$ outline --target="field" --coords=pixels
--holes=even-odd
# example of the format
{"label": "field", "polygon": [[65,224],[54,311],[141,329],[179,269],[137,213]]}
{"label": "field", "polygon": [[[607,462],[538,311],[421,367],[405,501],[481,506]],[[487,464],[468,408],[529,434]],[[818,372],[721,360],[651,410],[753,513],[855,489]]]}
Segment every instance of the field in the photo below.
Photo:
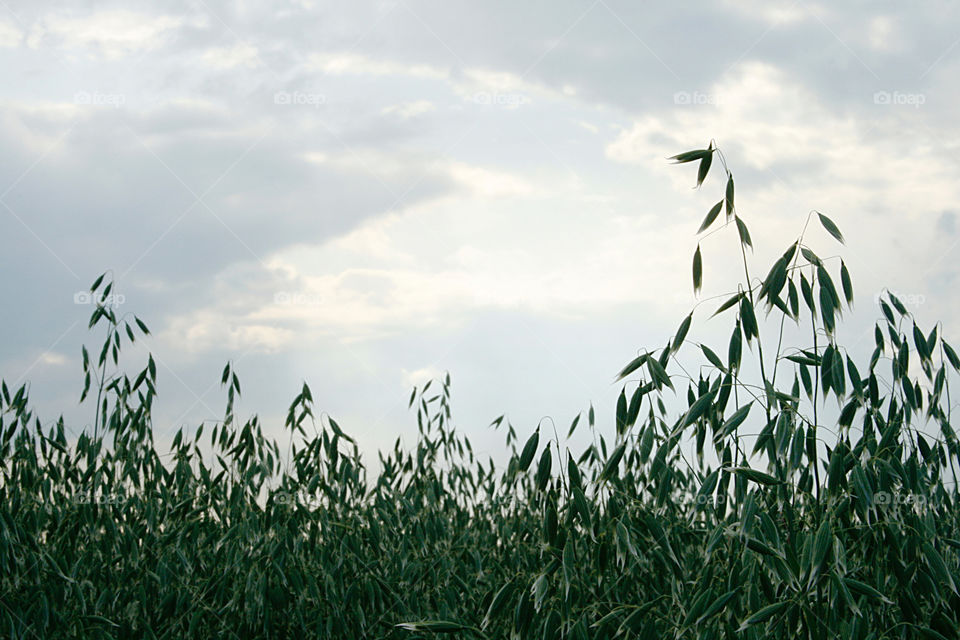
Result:
{"label": "field", "polygon": [[[98,303],[89,324],[107,335],[99,350],[84,351],[84,398],[96,415],[91,431],[69,441],[62,422],[44,427],[34,418],[26,387],[0,389],[0,627],[11,638],[117,637],[420,638],[443,634],[469,638],[960,638],[960,513],[956,480],[960,451],[951,423],[951,389],[960,361],[937,327],[921,330],[896,295],[883,297],[870,360],[856,363],[834,337],[844,309],[853,301],[853,282],[840,257],[821,258],[800,235],[759,279],[749,274],[752,239],[735,206],[733,176],[714,144],[674,157],[678,163],[698,163],[697,184],[722,164],[727,187],[698,230],[704,242],[713,229],[738,234],[746,279],[711,311],[732,326],[730,342],[715,348],[685,340],[695,314],[684,317],[666,346],[633,357],[618,374],[623,383],[614,425],[596,425],[592,408],[576,418],[564,434],[541,429],[520,433],[503,418],[494,421],[512,455],[504,469],[474,455],[470,441],[453,426],[449,376],[413,390],[409,400],[420,430],[416,447],[381,451],[376,462],[361,459],[356,442],[334,419],[316,410],[307,385],[292,401],[286,422],[292,449],[266,438],[257,418],[240,425],[232,413],[241,383],[228,363],[221,380],[229,396],[223,422],[176,436],[170,456],[154,446],[151,408],[157,392],[153,357],[134,375],[118,370],[120,349],[150,330],[138,317],[120,317],[105,303],[113,284],[101,276],[90,288]],[[831,218],[812,212],[807,223],[821,226],[840,246],[844,236]],[[784,345],[784,323],[809,329],[809,344]],[[593,445],[571,453],[566,440],[577,430],[589,430]],[[693,287],[700,290],[705,262],[698,244],[692,266]],[[696,370],[677,363],[680,349],[700,359]]]}

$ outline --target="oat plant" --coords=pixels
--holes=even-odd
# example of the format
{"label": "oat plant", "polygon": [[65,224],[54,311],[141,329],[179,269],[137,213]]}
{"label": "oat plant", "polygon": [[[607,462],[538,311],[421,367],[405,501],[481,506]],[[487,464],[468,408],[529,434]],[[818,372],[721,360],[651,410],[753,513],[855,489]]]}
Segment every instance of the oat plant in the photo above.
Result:
{"label": "oat plant", "polygon": [[[167,453],[154,444],[152,408],[158,387],[154,357],[132,378],[121,370],[121,349],[149,332],[139,317],[118,316],[109,302],[113,284],[103,275],[90,288],[96,304],[89,325],[106,336],[94,359],[84,347],[82,403],[91,403],[92,424],[68,430],[62,419],[43,425],[30,406],[29,387],[0,385],[0,633],[11,638],[428,638],[440,635],[468,638],[882,639],[960,637],[960,517],[956,479],[960,450],[951,422],[951,384],[960,368],[958,356],[936,326],[924,332],[896,295],[883,296],[870,359],[858,362],[837,340],[837,328],[854,298],[851,276],[839,255],[844,236],[830,217],[812,211],[798,236],[757,278],[751,235],[735,204],[734,179],[715,144],[674,156],[677,163],[697,163],[697,187],[719,166],[724,187],[700,226],[692,270],[693,290],[700,291],[712,233],[736,233],[744,279],[719,300],[702,300],[662,347],[640,350],[617,375],[622,384],[613,424],[598,424],[592,405],[559,434],[545,422],[521,434],[503,415],[490,425],[504,433],[509,461],[501,466],[474,453],[469,439],[452,421],[449,375],[414,389],[409,399],[419,431],[415,445],[381,449],[373,466],[335,419],[317,410],[306,383],[288,408],[284,446],[267,437],[258,416],[240,422],[233,411],[242,389],[232,363],[223,369],[224,419],[177,432]],[[730,341],[710,347],[691,338],[696,323],[727,323]],[[832,246],[815,247],[806,241],[810,224],[824,227]],[[589,447],[571,451],[576,430],[589,430]]]}

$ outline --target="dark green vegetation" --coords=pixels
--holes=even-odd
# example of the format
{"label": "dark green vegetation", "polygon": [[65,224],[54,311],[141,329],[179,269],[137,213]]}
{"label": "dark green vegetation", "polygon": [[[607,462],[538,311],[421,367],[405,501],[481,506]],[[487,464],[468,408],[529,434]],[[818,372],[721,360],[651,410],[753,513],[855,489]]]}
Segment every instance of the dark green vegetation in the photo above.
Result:
{"label": "dark green vegetation", "polygon": [[[592,408],[568,429],[591,429],[593,446],[572,454],[558,436],[539,429],[520,440],[507,420],[497,419],[512,453],[506,470],[478,458],[450,422],[449,378],[413,391],[420,436],[415,449],[380,452],[380,473],[367,475],[354,442],[329,416],[316,417],[306,385],[290,407],[286,424],[294,443],[288,452],[264,437],[257,419],[237,424],[232,407],[241,387],[229,364],[222,377],[229,398],[224,420],[211,429],[176,435],[171,456],[161,456],[153,445],[151,415],[157,377],[153,360],[132,380],[119,370],[119,348],[148,328],[135,317],[129,323],[106,304],[112,286],[101,278],[90,289],[100,301],[89,324],[108,333],[97,358],[84,351],[85,395],[96,402],[96,418],[89,432],[69,442],[62,422],[42,428],[28,407],[27,390],[2,388],[0,471],[0,633],[15,637],[209,637],[412,638],[444,633],[477,638],[958,638],[960,518],[955,472],[960,454],[950,418],[950,385],[960,361],[936,328],[923,333],[896,296],[884,297],[871,359],[856,365],[834,337],[841,310],[853,300],[851,279],[840,258],[821,258],[799,237],[759,280],[749,277],[750,236],[734,205],[733,177],[727,170],[725,193],[704,219],[702,233],[723,220],[740,238],[746,283],[719,305],[714,323],[729,321],[734,333],[721,350],[686,340],[692,313],[663,349],[642,352],[619,372],[625,383],[610,430],[595,428]],[[699,164],[698,186],[724,157],[713,146],[674,157]],[[810,338],[802,348],[784,345],[784,327],[794,323]],[[828,217],[809,215],[840,243],[842,234]],[[699,290],[704,266],[698,245],[693,266],[694,287]]]}

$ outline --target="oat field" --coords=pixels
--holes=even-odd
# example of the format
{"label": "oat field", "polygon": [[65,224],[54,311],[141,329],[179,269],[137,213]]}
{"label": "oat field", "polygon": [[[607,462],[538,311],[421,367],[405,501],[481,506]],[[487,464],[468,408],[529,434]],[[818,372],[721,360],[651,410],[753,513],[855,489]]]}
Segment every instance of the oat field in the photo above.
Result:
{"label": "oat field", "polygon": [[[270,439],[258,419],[240,423],[232,411],[242,386],[229,363],[221,376],[229,398],[222,422],[178,433],[169,452],[155,447],[152,414],[158,372],[151,356],[138,373],[119,370],[120,350],[150,331],[142,320],[105,305],[113,284],[102,275],[89,289],[98,303],[90,319],[91,335],[106,336],[99,347],[83,351],[83,402],[95,419],[79,438],[69,438],[63,421],[42,425],[35,417],[26,386],[0,390],[0,634],[12,638],[427,638],[443,635],[466,638],[882,639],[960,637],[960,513],[956,480],[960,449],[950,421],[960,360],[937,326],[921,328],[895,295],[880,300],[871,358],[857,362],[837,338],[837,329],[854,298],[852,277],[842,259],[844,235],[831,218],[813,211],[773,265],[754,265],[752,238],[736,207],[733,175],[714,144],[672,158],[696,166],[698,187],[711,169],[725,171],[727,187],[702,221],[691,273],[694,290],[701,290],[712,233],[737,234],[745,277],[722,299],[702,301],[661,344],[625,357],[614,424],[599,424],[591,407],[558,430],[494,420],[510,454],[506,466],[478,456],[452,416],[450,376],[415,389],[408,400],[420,434],[415,447],[394,446],[374,460],[362,458],[349,429],[317,408],[306,384],[292,401],[284,427],[293,446]],[[687,338],[695,322],[730,327],[730,341],[712,347]],[[831,246],[808,246],[807,233],[820,227]],[[804,343],[788,344],[784,327],[802,330]],[[571,435],[593,444],[572,451]]]}

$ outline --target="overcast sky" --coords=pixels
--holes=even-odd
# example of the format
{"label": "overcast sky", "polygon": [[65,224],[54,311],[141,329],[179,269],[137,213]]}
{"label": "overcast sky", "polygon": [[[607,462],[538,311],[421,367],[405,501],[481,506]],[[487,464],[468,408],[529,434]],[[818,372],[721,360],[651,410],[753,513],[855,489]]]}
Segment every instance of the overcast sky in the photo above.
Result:
{"label": "overcast sky", "polygon": [[[503,441],[485,425],[504,412],[523,435],[549,415],[561,430],[593,401],[601,428],[611,433],[619,369],[641,349],[662,347],[694,303],[689,268],[699,222],[724,189],[720,171],[696,192],[693,165],[671,166],[665,157],[717,140],[737,180],[737,209],[752,229],[758,274],[796,238],[812,208],[826,213],[846,232],[844,249],[815,227],[809,241],[825,255],[842,254],[854,278],[857,308],[841,330],[841,341],[870,351],[876,295],[884,286],[902,294],[926,331],[939,320],[948,339],[960,336],[958,273],[960,6],[953,2],[780,2],[492,1],[56,3],[9,0],[0,3],[0,296],[0,377],[17,386],[27,379],[44,424],[65,413],[76,432],[92,420],[92,406],[76,407],[82,383],[80,344],[99,345],[85,327],[91,308],[76,297],[103,271],[112,270],[121,311],[139,314],[154,331],[148,343],[159,367],[158,437],[224,415],[219,371],[231,359],[244,387],[239,417],[257,413],[276,428],[303,381],[310,383],[318,410],[328,412],[369,451],[414,433],[415,419],[405,408],[411,386],[450,371],[455,422],[485,451]],[[735,291],[740,273],[732,228],[704,241],[704,298]],[[731,320],[713,319],[708,304],[697,313],[690,339],[725,342]]]}

